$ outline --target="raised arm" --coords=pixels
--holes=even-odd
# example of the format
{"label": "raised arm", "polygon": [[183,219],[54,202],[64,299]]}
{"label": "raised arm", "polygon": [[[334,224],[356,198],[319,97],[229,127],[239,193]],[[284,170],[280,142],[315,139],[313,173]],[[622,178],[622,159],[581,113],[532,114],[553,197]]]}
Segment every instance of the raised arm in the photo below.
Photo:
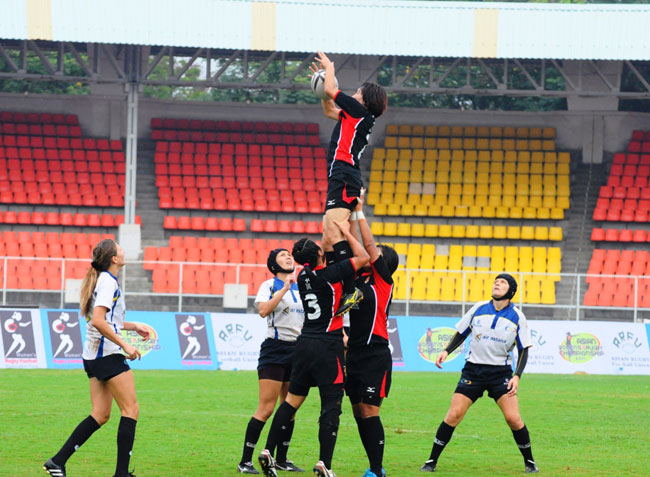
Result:
{"label": "raised arm", "polygon": [[316,59],[319,63],[312,62],[310,69],[314,74],[321,69],[325,69],[326,75],[325,74],[324,92],[328,95],[329,99],[322,99],[321,103],[325,116],[338,122],[340,110],[335,104],[333,100],[338,90],[335,79],[335,71],[334,64],[323,52],[318,52]]}
{"label": "raised arm", "polygon": [[372,234],[369,224],[366,219],[363,210],[365,189],[361,189],[360,197],[357,200],[357,204],[355,210],[363,245],[369,256],[370,262],[373,263],[377,260],[380,254],[373,235]]}
{"label": "raised arm", "polygon": [[350,223],[347,219],[341,222],[333,221],[340,230],[349,244],[354,255],[351,260],[352,260],[355,270],[362,268],[369,263],[369,255],[361,244],[350,232]]}

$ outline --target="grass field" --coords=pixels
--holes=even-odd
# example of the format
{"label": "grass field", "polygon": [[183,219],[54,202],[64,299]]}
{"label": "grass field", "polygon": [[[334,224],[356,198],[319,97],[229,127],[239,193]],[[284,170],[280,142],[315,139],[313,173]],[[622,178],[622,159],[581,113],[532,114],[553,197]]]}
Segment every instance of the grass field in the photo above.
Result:
{"label": "grass field", "polygon": [[[519,391],[522,415],[530,431],[535,458],[543,475],[650,475],[650,461],[647,456],[650,439],[650,378],[637,376],[525,375]],[[235,476],[246,424],[257,405],[257,382],[255,372],[165,371],[135,371],[141,412],[132,462],[138,477],[161,476]],[[78,422],[88,415],[90,409],[87,381],[82,371],[28,370],[0,370],[0,476],[43,476],[42,463],[56,452]],[[392,392],[381,410],[386,432],[385,467],[390,477],[426,475],[417,470],[428,456],[435,431],[445,413],[458,377],[456,373],[402,373],[394,373]],[[437,475],[506,476],[523,474],[522,458],[497,406],[486,396],[471,409],[440,459]],[[68,461],[67,470],[70,477],[113,475],[119,410],[114,406],[113,417]],[[339,477],[360,477],[368,465],[348,403],[344,402],[340,431],[332,467]],[[289,457],[301,466],[310,469],[318,458],[317,424],[319,400],[317,392],[313,392],[299,412]],[[254,456],[262,449],[268,429],[266,425]]]}

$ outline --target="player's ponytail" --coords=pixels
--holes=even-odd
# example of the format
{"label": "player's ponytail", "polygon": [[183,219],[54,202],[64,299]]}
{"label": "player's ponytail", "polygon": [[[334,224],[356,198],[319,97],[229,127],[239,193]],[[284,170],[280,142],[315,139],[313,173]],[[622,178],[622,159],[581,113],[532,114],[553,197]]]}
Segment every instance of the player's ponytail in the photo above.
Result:
{"label": "player's ponytail", "polygon": [[107,271],[112,262],[112,258],[117,255],[117,246],[114,240],[110,239],[105,239],[98,243],[93,249],[91,267],[88,269],[81,286],[80,303],[81,315],[89,319],[92,311],[91,308],[92,295],[96,286],[99,275],[102,271]]}
{"label": "player's ponytail", "polygon": [[296,242],[293,247],[292,254],[297,263],[302,264],[307,269],[311,268],[312,269],[317,266],[319,253],[321,249],[315,242],[310,239],[305,237]]}

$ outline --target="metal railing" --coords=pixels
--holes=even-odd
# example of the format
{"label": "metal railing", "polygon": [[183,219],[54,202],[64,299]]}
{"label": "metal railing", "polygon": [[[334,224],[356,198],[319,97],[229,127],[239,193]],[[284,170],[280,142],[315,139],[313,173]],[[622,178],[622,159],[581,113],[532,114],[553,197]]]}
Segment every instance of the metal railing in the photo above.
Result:
{"label": "metal railing", "polygon": [[[523,310],[533,310],[538,315],[552,319],[582,320],[587,319],[607,319],[607,312],[618,320],[633,321],[650,321],[650,307],[639,307],[641,284],[641,280],[650,280],[650,276],[595,275],[568,273],[533,273],[513,272],[519,284],[519,289],[513,301]],[[476,295],[470,300],[469,290],[477,285],[476,278],[480,277],[484,280],[478,283],[483,289],[482,299],[489,299],[492,280],[500,271],[491,271],[399,269],[395,276],[396,282],[393,303],[394,314],[402,314],[407,316],[420,314],[435,315],[439,306],[451,307],[453,315],[462,314],[478,300]],[[183,311],[184,299],[191,298],[222,299],[224,293],[183,293],[183,279],[189,267],[193,273],[203,268],[208,271],[234,269],[231,282],[249,284],[248,297],[255,298],[259,284],[242,281],[243,270],[253,268],[266,270],[266,264],[242,264],[168,261],[130,261],[121,273],[120,280],[125,297],[151,297],[151,308],[156,309],[156,298],[165,297],[172,298],[178,312]],[[61,309],[65,306],[66,280],[70,269],[77,270],[74,278],[81,279],[85,274],[87,259],[16,257],[0,257],[2,267],[2,306],[15,306],[21,301],[15,297],[34,293],[58,296]],[[590,278],[619,280],[627,278],[632,281],[631,293],[634,301],[626,306],[588,306],[583,304]],[[413,299],[414,279],[423,274],[428,278],[454,277],[456,286],[462,286],[462,291],[452,300],[430,299]],[[48,274],[48,288],[8,287],[9,281],[22,262],[38,263],[42,270],[46,267],[60,267],[59,274]],[[154,292],[148,271],[156,267],[167,267],[168,273],[178,269],[178,289],[164,292]],[[538,297],[531,297],[526,289],[531,280],[551,280],[557,285],[552,303],[542,303]],[[132,281],[144,278],[150,284],[146,286],[131,286]],[[215,287],[223,290],[223,282]],[[395,313],[396,304],[400,309]]]}

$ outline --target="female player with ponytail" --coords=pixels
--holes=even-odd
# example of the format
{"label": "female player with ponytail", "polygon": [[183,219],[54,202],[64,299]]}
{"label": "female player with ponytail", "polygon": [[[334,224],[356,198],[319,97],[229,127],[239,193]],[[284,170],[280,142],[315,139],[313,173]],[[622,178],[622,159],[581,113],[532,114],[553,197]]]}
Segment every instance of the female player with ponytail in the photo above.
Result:
{"label": "female player with ponytail", "polygon": [[92,264],[83,281],[81,289],[81,312],[88,322],[83,355],[84,368],[89,378],[92,412],[75,429],[58,453],[44,463],[44,469],[53,477],[66,477],[65,465],[68,459],[85,441],[109,419],[113,398],[119,406],[121,414],[117,438],[117,462],[114,477],[130,477],[134,475],[128,471],[139,410],[135,389],[134,376],[125,359],[140,359],[140,352],[122,339],[121,330],[133,330],[148,341],[150,333],[148,329],[138,324],[124,321],[126,309],[124,299],[117,277],[119,272],[125,264],[124,251],[113,239],[104,239],[95,246],[92,253]]}
{"label": "female player with ponytail", "polygon": [[[246,430],[242,456],[238,466],[238,472],[248,474],[259,474],[252,464],[252,457],[256,443],[266,422],[273,412],[279,396],[283,402],[288,392],[295,344],[303,326],[304,312],[297,285],[293,278],[295,266],[293,258],[288,250],[279,248],[270,252],[267,261],[267,268],[275,276],[261,284],[255,302],[260,316],[267,319],[267,337],[261,346],[258,363],[259,397],[258,409],[248,423]],[[288,438],[277,444],[276,467],[281,470],[299,472],[303,471],[286,458],[294,421],[289,423]],[[272,456],[275,449],[267,442],[267,448]]]}

